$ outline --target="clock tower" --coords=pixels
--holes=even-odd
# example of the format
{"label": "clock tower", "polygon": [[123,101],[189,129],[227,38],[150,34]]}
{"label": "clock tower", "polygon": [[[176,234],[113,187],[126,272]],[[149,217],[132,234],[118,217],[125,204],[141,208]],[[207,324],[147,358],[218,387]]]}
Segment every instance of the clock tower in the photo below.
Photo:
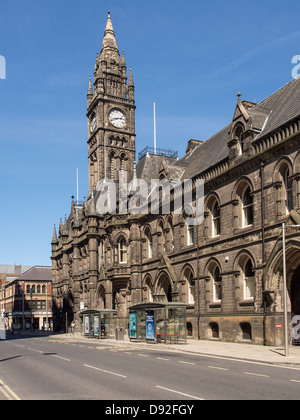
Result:
{"label": "clock tower", "polygon": [[130,68],[129,80],[127,85],[127,69],[123,52],[121,58],[118,48],[109,12],[101,51],[97,55],[94,74],[94,84],[90,76],[87,98],[88,104],[87,118],[88,122],[88,149],[89,171],[89,194],[95,189],[98,181],[104,179],[110,179],[118,182],[120,173],[127,173],[128,181],[132,179],[135,159],[135,111],[134,88],[132,69]]}

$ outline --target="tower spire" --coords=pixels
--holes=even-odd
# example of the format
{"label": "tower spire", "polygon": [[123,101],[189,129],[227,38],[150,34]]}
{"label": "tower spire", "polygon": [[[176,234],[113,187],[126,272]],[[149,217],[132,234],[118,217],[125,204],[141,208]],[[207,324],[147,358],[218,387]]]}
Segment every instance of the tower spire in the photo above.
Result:
{"label": "tower spire", "polygon": [[110,12],[108,12],[108,15],[106,27],[104,34],[104,35],[100,57],[103,55],[104,51],[107,50],[113,52],[117,52],[119,56],[119,52],[117,44],[113,27],[110,15]]}

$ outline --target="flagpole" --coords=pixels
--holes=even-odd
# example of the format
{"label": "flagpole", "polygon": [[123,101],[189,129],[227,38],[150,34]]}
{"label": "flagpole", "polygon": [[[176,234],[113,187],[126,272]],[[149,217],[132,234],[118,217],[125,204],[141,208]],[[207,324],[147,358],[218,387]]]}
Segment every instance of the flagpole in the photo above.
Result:
{"label": "flagpole", "polygon": [[153,103],[154,117],[154,153],[156,156],[156,109],[155,102]]}

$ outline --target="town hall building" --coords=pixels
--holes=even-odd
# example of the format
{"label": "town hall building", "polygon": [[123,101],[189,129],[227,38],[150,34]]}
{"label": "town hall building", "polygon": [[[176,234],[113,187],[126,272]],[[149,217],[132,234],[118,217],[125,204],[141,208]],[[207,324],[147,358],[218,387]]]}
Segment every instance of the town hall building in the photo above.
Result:
{"label": "town hall building", "polygon": [[[300,314],[300,230],[292,225],[300,225],[300,78],[293,80],[258,104],[243,100],[239,93],[232,120],[220,131],[205,141],[189,140],[185,156],[179,158],[175,152],[148,148],[141,152],[136,165],[135,102],[135,90],[132,69],[128,72],[124,54],[120,55],[109,13],[101,51],[97,55],[93,79],[89,80],[87,99],[89,190],[83,204],[72,199],[70,215],[60,222],[59,229],[54,228],[52,241],[53,305],[54,328],[60,329],[74,319],[79,330],[83,322],[81,315],[84,310],[100,310],[114,313],[118,324],[128,333],[129,309],[136,304],[178,302],[186,305],[186,329],[188,336],[198,339],[212,339],[268,345],[279,345],[283,343],[283,330],[276,329],[276,325],[284,321],[283,278],[284,271],[282,231],[284,222],[286,229],[286,270],[290,342],[297,345],[297,340],[292,337],[293,319]],[[166,181],[171,185],[170,198],[170,211],[164,215],[160,199],[157,204],[158,211],[138,212],[134,214],[115,211],[100,214],[98,210],[101,197],[98,186],[100,180],[112,181],[118,187],[123,176],[129,181],[144,180],[148,186],[148,198],[153,194],[151,180]],[[194,225],[187,222],[188,214],[174,210],[175,190],[171,186],[191,179],[191,188],[193,193],[199,179],[204,185],[202,222]]]}

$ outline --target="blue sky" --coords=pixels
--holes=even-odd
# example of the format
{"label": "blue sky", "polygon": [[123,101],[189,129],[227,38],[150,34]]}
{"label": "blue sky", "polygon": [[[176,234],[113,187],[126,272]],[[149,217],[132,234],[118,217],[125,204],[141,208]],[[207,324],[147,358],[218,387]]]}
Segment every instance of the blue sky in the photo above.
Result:
{"label": "blue sky", "polygon": [[108,12],[110,11],[120,53],[124,49],[128,71],[132,65],[136,91],[136,153],[148,145],[153,145],[153,101],[156,101],[157,141],[159,147],[177,149],[180,156],[185,153],[187,141],[192,138],[205,140],[232,120],[238,92],[243,93],[243,99],[259,102],[291,80],[292,57],[300,54],[299,0],[226,0],[185,0],[150,0],[6,0],[1,3],[0,20],[0,54],[6,59],[6,80],[0,80],[0,189],[2,198],[0,209],[0,264],[51,265],[51,241],[54,223],[58,225],[60,218],[70,211],[71,195],[76,193],[76,168],[79,167],[79,192],[81,200],[88,193],[86,98],[89,75],[93,75],[96,54],[100,51]]}

